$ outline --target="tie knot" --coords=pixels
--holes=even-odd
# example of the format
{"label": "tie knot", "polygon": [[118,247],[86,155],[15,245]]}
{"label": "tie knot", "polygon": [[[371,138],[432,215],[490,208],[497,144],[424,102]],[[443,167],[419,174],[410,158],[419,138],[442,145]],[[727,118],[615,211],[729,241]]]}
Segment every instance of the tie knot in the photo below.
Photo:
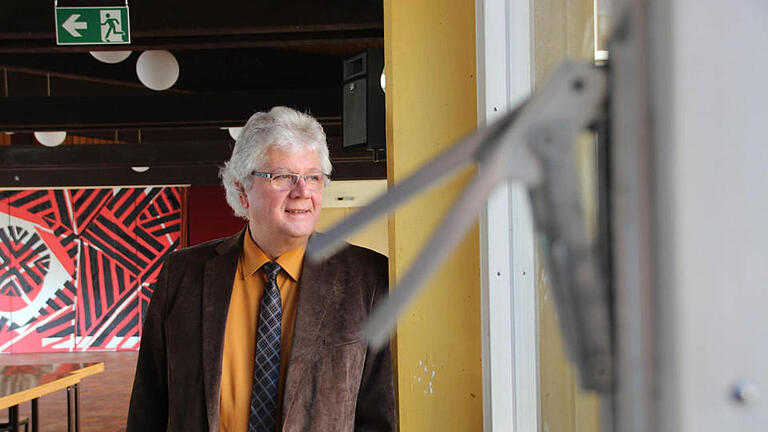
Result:
{"label": "tie knot", "polygon": [[282,269],[282,267],[277,263],[273,261],[263,263],[262,268],[267,277],[267,281],[274,282],[276,281],[276,278]]}

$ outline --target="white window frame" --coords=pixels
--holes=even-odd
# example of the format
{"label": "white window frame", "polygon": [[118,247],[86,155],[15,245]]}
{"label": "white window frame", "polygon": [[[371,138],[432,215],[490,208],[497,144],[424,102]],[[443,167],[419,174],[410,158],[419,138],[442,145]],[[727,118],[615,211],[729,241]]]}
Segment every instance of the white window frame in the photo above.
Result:
{"label": "white window frame", "polygon": [[[493,191],[480,218],[482,310],[483,380],[483,420],[485,432],[539,431],[539,399],[536,286],[533,225],[527,191],[521,185],[501,184]],[[532,21],[530,0],[476,0],[478,125],[482,127],[529,96],[532,86]]]}

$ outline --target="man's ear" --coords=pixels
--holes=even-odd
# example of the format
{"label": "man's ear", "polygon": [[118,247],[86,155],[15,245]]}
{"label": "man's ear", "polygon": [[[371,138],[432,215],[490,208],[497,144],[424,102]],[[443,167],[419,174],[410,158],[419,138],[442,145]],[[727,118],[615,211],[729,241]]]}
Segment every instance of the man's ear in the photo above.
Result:
{"label": "man's ear", "polygon": [[238,197],[240,201],[240,202],[244,208],[248,208],[249,206],[247,195],[245,191],[245,189],[241,183],[235,180],[234,184],[238,191]]}

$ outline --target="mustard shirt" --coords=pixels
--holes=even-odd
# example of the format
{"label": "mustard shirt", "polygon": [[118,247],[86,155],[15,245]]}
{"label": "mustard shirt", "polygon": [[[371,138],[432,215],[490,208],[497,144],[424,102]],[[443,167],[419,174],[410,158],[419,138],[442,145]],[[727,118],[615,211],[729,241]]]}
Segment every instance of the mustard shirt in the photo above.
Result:
{"label": "mustard shirt", "polygon": [[[238,262],[226,324],[223,354],[220,403],[219,430],[223,432],[248,432],[248,427],[251,395],[253,380],[254,358],[259,313],[266,277],[260,267],[270,259],[251,238],[249,229],[244,237],[243,251]],[[281,296],[282,310],[281,345],[281,362],[278,399],[278,431],[282,426],[282,398],[292,339],[298,298],[298,286],[305,249],[305,245],[285,253],[275,260],[284,270],[276,277]]]}

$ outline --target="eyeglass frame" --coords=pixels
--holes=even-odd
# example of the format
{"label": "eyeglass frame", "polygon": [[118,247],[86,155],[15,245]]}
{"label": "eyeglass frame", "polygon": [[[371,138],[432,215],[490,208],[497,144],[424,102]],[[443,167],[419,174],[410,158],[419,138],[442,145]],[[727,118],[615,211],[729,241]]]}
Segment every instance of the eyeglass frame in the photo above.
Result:
{"label": "eyeglass frame", "polygon": [[306,177],[311,176],[323,176],[324,180],[321,187],[317,189],[309,188],[315,190],[320,190],[330,183],[330,174],[322,173],[315,173],[301,174],[282,172],[271,173],[267,172],[260,172],[255,170],[250,173],[252,176],[256,176],[270,180],[270,185],[273,185],[273,178],[276,176],[288,176],[294,179],[290,188],[280,190],[291,190],[296,187],[299,181],[299,178],[303,179],[305,183],[309,187]]}

